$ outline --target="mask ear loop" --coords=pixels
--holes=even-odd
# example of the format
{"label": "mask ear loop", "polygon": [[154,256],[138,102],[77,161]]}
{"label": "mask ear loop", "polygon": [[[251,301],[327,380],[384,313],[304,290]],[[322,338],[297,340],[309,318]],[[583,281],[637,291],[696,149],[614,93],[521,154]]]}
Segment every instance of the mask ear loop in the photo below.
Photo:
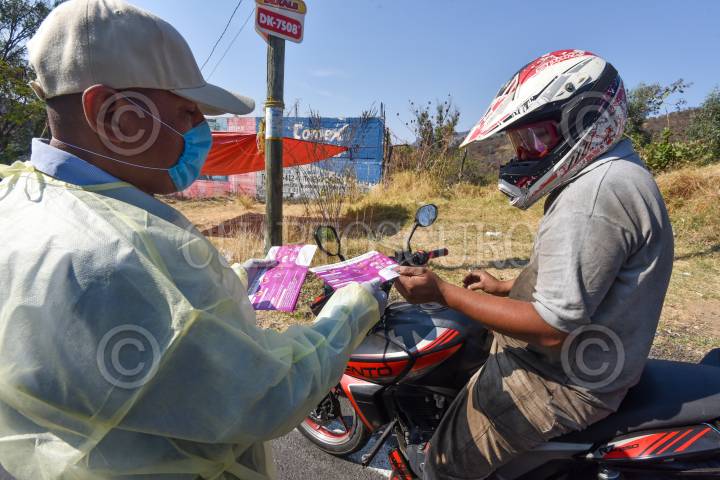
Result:
{"label": "mask ear loop", "polygon": [[164,122],[159,118],[155,116],[149,111],[144,108],[136,102],[131,98],[127,96],[122,97],[131,103],[157,121],[181,137],[185,136],[168,124]]}
{"label": "mask ear loop", "polygon": [[124,161],[95,152],[69,143],[59,139],[53,138],[57,141],[65,145],[72,147],[90,154],[98,156],[115,162],[135,167],[140,168],[151,170],[164,171],[169,171],[171,168],[156,167],[152,167],[148,166]]}

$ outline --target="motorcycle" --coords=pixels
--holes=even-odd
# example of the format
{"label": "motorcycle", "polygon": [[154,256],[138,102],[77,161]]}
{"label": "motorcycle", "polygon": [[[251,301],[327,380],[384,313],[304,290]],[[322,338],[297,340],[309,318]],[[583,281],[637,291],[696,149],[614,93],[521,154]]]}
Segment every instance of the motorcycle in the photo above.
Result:
{"label": "motorcycle", "polygon": [[[454,398],[486,360],[493,334],[465,315],[437,304],[415,305],[395,301],[387,306],[380,321],[353,354],[340,381],[298,427],[299,432],[323,451],[336,456],[345,456],[363,449],[374,434],[378,439],[362,460],[362,466],[368,466],[392,434],[398,445],[388,454],[394,480],[409,480],[422,477],[423,446],[431,437]],[[720,352],[720,347],[710,352],[699,364],[653,359],[649,360],[639,383],[630,390],[617,412],[583,430],[554,439],[520,456],[497,470],[491,478],[498,480],[592,479],[609,480],[623,479],[720,478]],[[417,228],[431,226],[437,217],[437,206],[430,204],[419,208],[404,250],[395,252],[394,259],[401,265],[426,265],[430,260],[447,254],[447,249],[413,252],[410,243]],[[342,260],[341,239],[331,226],[319,226],[315,232],[315,239],[321,251]],[[333,293],[326,285],[324,293],[310,307],[316,314]],[[383,286],[389,293],[392,283]]]}

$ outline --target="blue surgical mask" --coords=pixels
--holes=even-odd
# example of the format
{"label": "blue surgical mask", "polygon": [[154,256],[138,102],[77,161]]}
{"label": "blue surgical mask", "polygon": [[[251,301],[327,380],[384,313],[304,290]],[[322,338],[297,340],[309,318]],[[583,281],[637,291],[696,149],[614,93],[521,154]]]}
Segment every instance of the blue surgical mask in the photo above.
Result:
{"label": "blue surgical mask", "polygon": [[88,150],[56,138],[61,143],[92,154],[126,165],[150,170],[167,171],[170,177],[178,191],[185,190],[198,178],[209,153],[212,142],[212,135],[208,123],[204,121],[182,134],[172,127],[135,102],[130,98],[126,97],[129,101],[176,134],[183,137],[184,143],[183,151],[175,164],[171,168],[153,167],[131,163]]}
{"label": "blue surgical mask", "polygon": [[184,143],[184,149],[176,164],[168,170],[170,176],[178,191],[186,190],[198,177],[208,155],[212,144],[212,138],[211,131],[207,122],[203,122],[194,127],[183,135]]}

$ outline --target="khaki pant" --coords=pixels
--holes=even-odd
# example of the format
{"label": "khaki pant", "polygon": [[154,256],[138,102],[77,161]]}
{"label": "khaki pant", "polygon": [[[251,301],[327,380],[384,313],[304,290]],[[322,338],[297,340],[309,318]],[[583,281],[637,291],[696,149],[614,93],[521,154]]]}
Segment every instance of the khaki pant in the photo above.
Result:
{"label": "khaki pant", "polygon": [[496,339],[487,363],[469,382],[450,407],[430,442],[425,464],[425,480],[483,479],[515,457],[557,436],[576,430],[580,430],[610,414],[613,410],[591,404],[580,398],[576,392],[555,382],[547,380],[529,369],[513,354],[512,349],[499,347]]}

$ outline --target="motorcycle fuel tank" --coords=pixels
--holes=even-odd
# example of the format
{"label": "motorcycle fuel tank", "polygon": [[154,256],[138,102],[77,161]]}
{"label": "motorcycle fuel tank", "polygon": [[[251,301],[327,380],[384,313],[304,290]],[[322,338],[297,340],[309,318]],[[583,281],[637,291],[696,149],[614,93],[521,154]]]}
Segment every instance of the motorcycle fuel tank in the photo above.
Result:
{"label": "motorcycle fuel tank", "polygon": [[487,331],[474,321],[458,312],[436,304],[414,305],[403,302],[398,302],[388,306],[381,321],[352,355],[345,373],[351,376],[376,383],[384,384],[415,381],[432,371],[462,350],[469,336],[474,340],[487,338]]}

